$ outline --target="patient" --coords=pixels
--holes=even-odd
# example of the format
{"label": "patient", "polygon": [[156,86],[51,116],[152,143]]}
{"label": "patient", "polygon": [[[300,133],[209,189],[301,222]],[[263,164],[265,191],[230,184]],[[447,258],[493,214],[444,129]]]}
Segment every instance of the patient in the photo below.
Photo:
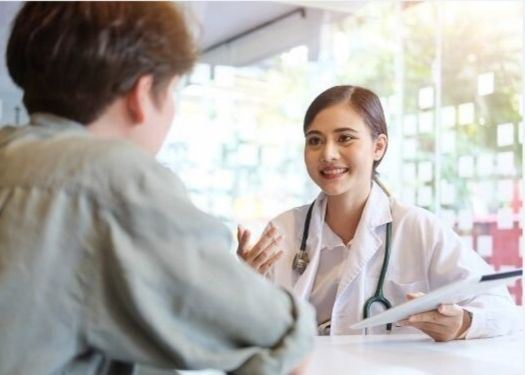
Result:
{"label": "patient", "polygon": [[293,372],[311,349],[315,327],[312,309],[236,261],[228,254],[231,238],[226,226],[192,206],[180,181],[153,159],[168,132],[175,110],[171,94],[179,79],[194,63],[195,51],[180,11],[170,2],[68,2],[64,3],[25,3],[14,21],[6,55],[10,76],[24,92],[23,100],[31,119],[27,126],[0,129],[0,374],[77,374],[132,373],[135,365],[142,364],[160,368],[198,369],[212,368],[238,374],[277,374]]}

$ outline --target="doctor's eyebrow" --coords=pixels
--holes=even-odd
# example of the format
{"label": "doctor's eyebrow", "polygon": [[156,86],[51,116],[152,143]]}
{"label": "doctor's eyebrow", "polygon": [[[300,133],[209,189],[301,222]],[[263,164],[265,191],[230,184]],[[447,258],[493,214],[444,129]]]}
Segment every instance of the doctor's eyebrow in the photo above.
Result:
{"label": "doctor's eyebrow", "polygon": [[[348,127],[343,127],[345,128],[337,128],[333,130],[333,133],[337,133],[346,132],[348,131],[353,133],[358,134],[358,131],[352,128]],[[314,134],[319,135],[323,135],[323,133],[317,130],[309,130],[305,135],[305,136],[314,135]]]}
{"label": "doctor's eyebrow", "polygon": [[305,136],[308,137],[306,136],[315,135],[322,135],[324,134],[319,131],[315,130],[311,130],[307,132],[306,132]]}
{"label": "doctor's eyebrow", "polygon": [[345,128],[337,128],[332,131],[335,133],[337,133],[349,131],[357,134],[358,132],[358,131],[352,128],[348,127],[343,127]]}

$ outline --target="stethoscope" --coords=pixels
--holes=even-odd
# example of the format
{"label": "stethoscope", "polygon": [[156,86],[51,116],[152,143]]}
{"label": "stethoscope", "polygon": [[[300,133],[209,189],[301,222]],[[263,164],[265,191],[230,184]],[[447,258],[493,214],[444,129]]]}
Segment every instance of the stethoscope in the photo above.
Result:
{"label": "stethoscope", "polygon": [[[384,297],[383,288],[385,276],[388,268],[390,254],[391,240],[391,222],[389,222],[386,227],[385,240],[385,251],[381,270],[377,286],[374,295],[365,302],[363,309],[363,315],[364,319],[368,318],[370,315],[371,306],[375,303],[379,303],[389,310],[392,306],[388,299]],[[308,209],[304,224],[302,238],[299,252],[294,257],[292,265],[292,269],[300,274],[303,274],[310,261],[309,257],[306,251],[306,245],[308,237],[312,212],[315,204],[315,200]],[[392,323],[387,323],[386,328],[387,332],[390,332],[392,328]],[[387,190],[380,186],[388,195],[390,195]]]}

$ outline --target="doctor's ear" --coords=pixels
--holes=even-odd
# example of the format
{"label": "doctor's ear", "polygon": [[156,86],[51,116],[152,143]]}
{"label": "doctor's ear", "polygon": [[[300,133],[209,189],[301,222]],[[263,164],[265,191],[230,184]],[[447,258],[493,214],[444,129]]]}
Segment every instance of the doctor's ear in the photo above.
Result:
{"label": "doctor's ear", "polygon": [[388,139],[385,134],[381,134],[375,139],[374,152],[374,160],[378,161],[379,160],[383,157],[387,147],[388,143]]}

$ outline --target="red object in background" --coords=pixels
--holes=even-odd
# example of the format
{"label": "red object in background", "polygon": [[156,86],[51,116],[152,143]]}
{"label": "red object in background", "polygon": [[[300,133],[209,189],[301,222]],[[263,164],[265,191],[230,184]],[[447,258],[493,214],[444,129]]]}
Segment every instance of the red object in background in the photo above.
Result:
{"label": "red object in background", "polygon": [[[493,245],[492,256],[483,258],[494,267],[495,271],[502,271],[511,268],[522,268],[522,259],[520,256],[520,239],[522,231],[519,225],[519,216],[515,215],[513,222],[513,227],[510,229],[499,229],[497,223],[497,218],[492,216],[483,220],[479,220],[475,221],[473,231],[474,247],[477,248],[477,237],[480,235],[487,235],[491,236]],[[509,286],[509,290],[518,305],[522,305],[522,280],[517,280],[513,286]]]}
{"label": "red object in background", "polygon": [[[497,222],[492,222],[488,223],[488,233],[492,238],[493,250],[492,257],[486,259],[488,263],[492,265],[497,272],[503,267],[507,268],[509,267],[520,268],[523,264],[522,258],[520,256],[520,239],[522,231],[519,225],[519,216],[514,221],[513,229],[498,229]],[[521,280],[517,280],[513,287],[509,287],[510,292],[518,305],[522,305],[522,284]]]}
{"label": "red object in background", "polygon": [[[523,267],[523,260],[520,254],[520,239],[522,235],[522,230],[520,227],[520,214],[522,206],[522,201],[518,181],[515,181],[513,192],[513,196],[510,204],[512,215],[512,228],[506,229],[498,228],[498,220],[497,215],[491,215],[481,218],[475,218],[473,226],[472,235],[474,243],[474,248],[478,249],[478,236],[483,235],[488,235],[492,237],[492,255],[484,257],[487,262],[492,265],[495,271],[501,271]],[[511,286],[509,286],[509,290],[518,305],[522,305],[522,280],[518,280]]]}

